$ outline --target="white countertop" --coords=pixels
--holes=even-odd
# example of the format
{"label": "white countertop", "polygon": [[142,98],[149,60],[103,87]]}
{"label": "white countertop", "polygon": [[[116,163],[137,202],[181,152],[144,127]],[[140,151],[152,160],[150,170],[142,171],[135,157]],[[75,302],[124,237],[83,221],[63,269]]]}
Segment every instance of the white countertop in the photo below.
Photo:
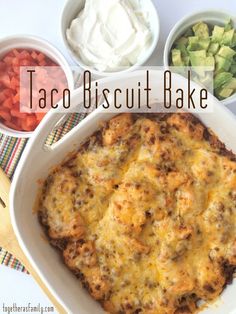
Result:
{"label": "white countertop", "polygon": [[[3,37],[16,34],[30,34],[40,36],[48,40],[60,49],[70,62],[73,64],[63,44],[60,34],[60,18],[63,7],[66,0],[12,0],[8,1],[4,0],[0,0],[0,37]],[[162,52],[167,35],[174,24],[187,13],[191,13],[197,10],[212,9],[219,9],[236,15],[236,0],[168,0],[154,0],[160,17],[161,25],[161,35],[157,49],[151,59],[150,64],[161,65],[162,57]],[[34,282],[30,276],[15,270],[0,265],[0,313],[3,313],[2,307],[2,303],[10,305],[15,302],[20,306],[27,306],[29,302],[35,307],[39,302],[43,306],[48,306],[50,303]],[[231,107],[236,115],[236,104]]]}

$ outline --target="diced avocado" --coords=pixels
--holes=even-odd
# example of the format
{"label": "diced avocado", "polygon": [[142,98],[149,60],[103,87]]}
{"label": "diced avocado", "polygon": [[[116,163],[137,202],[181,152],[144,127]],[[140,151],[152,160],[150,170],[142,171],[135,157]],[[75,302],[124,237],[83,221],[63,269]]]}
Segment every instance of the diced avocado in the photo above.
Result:
{"label": "diced avocado", "polygon": [[205,50],[201,50],[197,51],[189,51],[190,60],[192,65],[195,66],[205,66],[206,52]]}
{"label": "diced avocado", "polygon": [[208,52],[213,54],[214,55],[218,52],[220,44],[219,46],[219,43],[211,43],[208,49]]}
{"label": "diced avocado", "polygon": [[226,32],[232,29],[233,27],[233,22],[230,18],[227,23],[226,23],[224,28]]}
{"label": "diced avocado", "polygon": [[212,56],[207,56],[205,60],[205,66],[208,67],[210,67],[213,71],[215,67],[215,58]]}
{"label": "diced avocado", "polygon": [[187,46],[188,42],[188,38],[183,36],[179,38],[176,42],[177,46],[179,44]]}
{"label": "diced avocado", "polygon": [[191,66],[196,67],[194,70],[200,77],[201,75],[201,77],[205,75],[205,69],[202,67],[205,67],[206,55],[206,51],[204,50],[201,50],[197,51],[189,51],[190,60]]}
{"label": "diced avocado", "polygon": [[210,38],[201,38],[199,41],[199,48],[202,49],[207,50],[210,44]]}
{"label": "diced avocado", "polygon": [[210,38],[200,38],[197,36],[192,36],[190,37],[189,38],[189,43],[187,47],[187,50],[191,51],[202,50],[207,50],[209,46],[210,42]]}
{"label": "diced avocado", "polygon": [[222,88],[218,93],[219,96],[223,99],[227,98],[231,96],[233,94],[234,90],[229,88]]}
{"label": "diced avocado", "polygon": [[192,30],[192,28],[188,28],[184,35],[184,37],[187,37],[195,35],[194,34]]}
{"label": "diced avocado", "polygon": [[187,50],[192,51],[200,50],[199,49],[199,37],[197,36],[190,36],[188,39],[188,43]]}
{"label": "diced avocado", "polygon": [[222,46],[219,51],[218,54],[218,55],[223,57],[227,59],[232,59],[236,53],[234,50],[227,46]]}
{"label": "diced avocado", "polygon": [[216,97],[220,100],[222,100],[222,97],[219,96],[219,92],[220,92],[222,88],[220,87],[216,89],[214,89],[214,93],[215,97]]}
{"label": "diced avocado", "polygon": [[227,83],[232,79],[233,75],[231,73],[227,72],[224,72],[217,74],[214,79],[214,89],[216,89]]}
{"label": "diced avocado", "polygon": [[184,65],[182,59],[181,55],[181,51],[177,49],[172,49],[172,62],[174,66],[182,66]]}
{"label": "diced avocado", "polygon": [[230,81],[222,86],[224,88],[228,89],[232,89],[236,90],[236,78],[233,77]]}
{"label": "diced avocado", "polygon": [[204,50],[201,50],[197,51],[189,51],[190,61],[191,66],[196,67],[194,70],[199,76],[204,76],[205,74],[205,68],[204,70],[206,59],[206,51]]}
{"label": "diced avocado", "polygon": [[190,57],[188,56],[183,56],[183,58],[182,58],[185,66],[189,66],[190,62]]}
{"label": "diced avocado", "polygon": [[236,75],[236,64],[232,64],[230,68],[230,73],[233,73],[231,74]]}
{"label": "diced avocado", "polygon": [[232,48],[236,47],[236,33],[234,33],[234,34],[231,45],[230,44],[231,48]]}
{"label": "diced avocado", "polygon": [[181,51],[182,58],[183,57],[187,57],[188,56],[188,52],[186,47],[184,45],[180,44],[178,45],[176,45],[176,49]]}
{"label": "diced avocado", "polygon": [[231,66],[232,62],[230,60],[218,55],[215,56],[216,66],[216,71],[223,70],[226,72],[228,72]]}
{"label": "diced avocado", "polygon": [[191,66],[194,74],[195,81],[208,87],[211,89],[212,83],[212,75],[214,78],[214,95],[220,99],[226,98],[236,91],[236,31],[233,22],[229,19],[224,26],[212,26],[202,22],[197,23],[188,29],[182,37],[181,37],[174,43],[172,53],[172,65],[179,66],[181,73],[186,74],[184,66]]}
{"label": "diced avocado", "polygon": [[200,23],[195,24],[192,28],[195,35],[196,36],[198,36],[200,38],[208,38],[209,36],[209,29],[207,24],[202,22],[198,22]]}
{"label": "diced avocado", "polygon": [[230,46],[232,43],[234,35],[234,29],[231,29],[231,30],[224,32],[224,33],[221,43],[223,45]]}
{"label": "diced avocado", "polygon": [[225,30],[224,27],[221,27],[217,25],[215,25],[212,33],[212,42],[216,43],[220,43],[222,41],[223,35]]}

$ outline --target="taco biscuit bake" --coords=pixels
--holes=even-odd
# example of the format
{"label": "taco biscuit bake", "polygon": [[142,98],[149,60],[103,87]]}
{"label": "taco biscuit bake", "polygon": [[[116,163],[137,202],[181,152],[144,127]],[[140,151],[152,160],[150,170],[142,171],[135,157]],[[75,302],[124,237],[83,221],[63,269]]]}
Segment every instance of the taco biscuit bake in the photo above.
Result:
{"label": "taco biscuit bake", "polygon": [[211,302],[215,300],[232,280],[236,264],[236,156],[225,148],[224,144],[194,116],[186,113],[164,114],[133,114],[123,113],[106,122],[71,156],[53,170],[46,179],[41,192],[38,215],[51,244],[59,250],[66,265],[81,281],[92,297],[99,302],[108,313],[121,314],[190,314],[199,311],[199,301]]}

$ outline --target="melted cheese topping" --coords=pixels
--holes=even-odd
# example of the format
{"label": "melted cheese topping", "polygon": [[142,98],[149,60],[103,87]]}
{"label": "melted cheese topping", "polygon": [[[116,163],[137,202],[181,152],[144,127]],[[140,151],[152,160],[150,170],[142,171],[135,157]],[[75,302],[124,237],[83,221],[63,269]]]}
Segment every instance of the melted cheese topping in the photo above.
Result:
{"label": "melted cheese topping", "polygon": [[[147,313],[164,314],[195,313],[199,299],[206,301],[214,300],[222,291],[232,273],[236,263],[236,162],[213,134],[189,114],[178,114],[166,115],[162,118],[151,119],[147,116],[133,116],[125,113],[114,118],[87,142],[74,157],[54,170],[47,180],[44,188],[39,211],[40,218],[54,244],[62,250],[65,262],[72,271],[79,276],[93,298],[100,302],[108,313]],[[210,139],[204,140],[206,133]]]}

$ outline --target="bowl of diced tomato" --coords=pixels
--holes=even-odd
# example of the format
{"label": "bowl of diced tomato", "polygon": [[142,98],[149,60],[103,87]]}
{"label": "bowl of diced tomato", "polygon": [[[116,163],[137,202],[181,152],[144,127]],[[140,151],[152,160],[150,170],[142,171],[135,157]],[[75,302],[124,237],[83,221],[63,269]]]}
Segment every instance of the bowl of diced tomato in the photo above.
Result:
{"label": "bowl of diced tomato", "polygon": [[25,66],[34,66],[38,67],[57,66],[61,68],[65,75],[68,87],[71,91],[74,87],[74,82],[72,70],[63,55],[52,45],[43,39],[33,36],[18,36],[10,37],[0,40],[0,132],[8,136],[21,137],[30,137],[47,112],[35,112],[31,113],[23,112],[20,108],[20,67]]}

